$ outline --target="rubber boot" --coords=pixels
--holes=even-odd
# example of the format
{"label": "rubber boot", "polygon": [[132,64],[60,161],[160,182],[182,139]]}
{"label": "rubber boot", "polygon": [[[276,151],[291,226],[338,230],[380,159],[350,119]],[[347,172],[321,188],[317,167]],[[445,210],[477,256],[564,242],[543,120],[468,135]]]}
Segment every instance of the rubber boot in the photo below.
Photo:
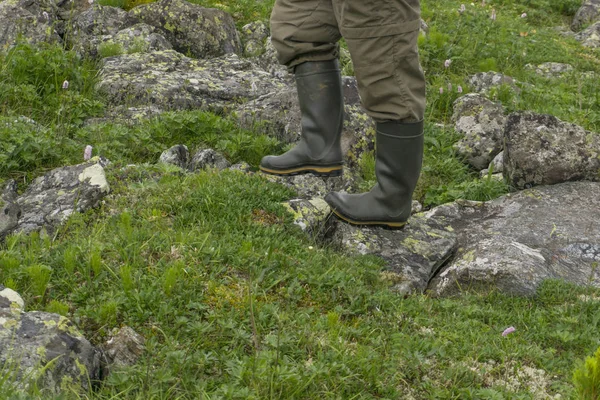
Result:
{"label": "rubber boot", "polygon": [[412,202],[412,195],[417,183],[421,169],[423,154],[423,122],[409,123],[392,122],[377,123],[376,144],[376,161],[375,170],[378,184],[369,192],[361,194],[349,194],[334,192],[327,195],[325,199],[337,216],[346,222],[357,225],[378,225],[393,228],[400,228],[404,226],[411,214]]}
{"label": "rubber boot", "polygon": [[343,168],[343,159],[341,147],[341,132],[343,124],[343,114],[344,110],[340,68],[337,60],[329,61],[306,62],[296,66],[294,71],[301,113],[301,123],[302,131],[301,138],[297,145],[287,152],[279,156],[267,156],[262,159],[260,166],[262,172],[277,175],[293,175],[311,173],[321,176],[340,176]]}

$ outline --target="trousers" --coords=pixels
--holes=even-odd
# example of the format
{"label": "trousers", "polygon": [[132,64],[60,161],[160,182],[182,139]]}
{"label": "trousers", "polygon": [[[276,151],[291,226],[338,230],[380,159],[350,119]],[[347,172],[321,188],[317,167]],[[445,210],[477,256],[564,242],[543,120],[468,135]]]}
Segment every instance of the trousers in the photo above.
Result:
{"label": "trousers", "polygon": [[420,64],[417,43],[420,26],[420,0],[277,0],[271,15],[271,30],[272,42],[277,52],[278,61],[292,70],[295,66],[308,61],[328,61],[339,57],[339,39],[344,38],[351,56],[362,104],[368,114],[377,122],[394,121],[420,121],[424,118],[425,102],[425,78]]}

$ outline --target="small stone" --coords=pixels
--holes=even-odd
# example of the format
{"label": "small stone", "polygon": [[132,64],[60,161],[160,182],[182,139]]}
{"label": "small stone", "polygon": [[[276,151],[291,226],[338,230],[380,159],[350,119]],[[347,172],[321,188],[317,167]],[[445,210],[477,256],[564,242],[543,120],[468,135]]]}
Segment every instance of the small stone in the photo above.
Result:
{"label": "small stone", "polygon": [[214,168],[218,170],[223,170],[229,168],[231,165],[227,159],[223,155],[212,149],[199,149],[193,157],[190,163],[189,169],[192,171],[196,171],[205,169],[210,168]]}
{"label": "small stone", "polygon": [[104,350],[110,366],[131,366],[136,363],[145,351],[145,338],[137,333],[132,328],[125,326],[113,333],[113,336],[105,343]]}
{"label": "small stone", "polygon": [[162,153],[159,159],[159,162],[162,163],[174,165],[184,169],[187,167],[189,156],[189,151],[186,145],[175,145]]}

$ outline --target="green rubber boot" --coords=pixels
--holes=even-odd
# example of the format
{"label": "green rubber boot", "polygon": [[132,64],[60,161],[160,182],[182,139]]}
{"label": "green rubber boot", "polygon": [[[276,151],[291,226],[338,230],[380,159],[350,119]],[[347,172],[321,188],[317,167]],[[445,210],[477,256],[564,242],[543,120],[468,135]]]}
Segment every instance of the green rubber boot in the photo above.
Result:
{"label": "green rubber boot", "polygon": [[302,118],[301,120],[302,134],[299,143],[289,151],[279,156],[267,156],[262,159],[260,166],[261,171],[269,174],[280,175],[295,175],[309,173],[321,176],[338,176],[342,174],[343,166],[343,159],[341,147],[341,132],[343,124],[344,106],[340,71],[337,59],[329,61],[306,62],[296,66],[294,70]]}
{"label": "green rubber boot", "polygon": [[333,192],[327,195],[325,199],[337,216],[346,222],[357,225],[377,225],[392,228],[400,228],[404,226],[411,214],[412,196],[420,174],[423,155],[423,122],[409,123],[392,122],[377,123],[376,146],[376,163],[375,170],[378,183],[370,192],[359,194],[348,194]]}

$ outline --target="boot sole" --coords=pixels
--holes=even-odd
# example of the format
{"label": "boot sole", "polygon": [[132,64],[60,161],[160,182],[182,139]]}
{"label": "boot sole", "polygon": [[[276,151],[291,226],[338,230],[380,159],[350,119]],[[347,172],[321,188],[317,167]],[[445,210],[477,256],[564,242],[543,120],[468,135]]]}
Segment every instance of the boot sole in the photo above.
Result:
{"label": "boot sole", "polygon": [[339,218],[344,221],[353,225],[378,226],[387,228],[398,229],[402,228],[406,226],[407,222],[395,222],[373,221],[357,221],[347,217],[339,213],[339,212],[332,208],[333,213]]}
{"label": "boot sole", "polygon": [[326,177],[334,177],[341,176],[343,171],[343,166],[324,167],[314,166],[306,166],[284,170],[277,170],[266,168],[260,165],[260,170],[265,173],[273,175],[282,176],[293,176],[310,173],[317,176]]}

